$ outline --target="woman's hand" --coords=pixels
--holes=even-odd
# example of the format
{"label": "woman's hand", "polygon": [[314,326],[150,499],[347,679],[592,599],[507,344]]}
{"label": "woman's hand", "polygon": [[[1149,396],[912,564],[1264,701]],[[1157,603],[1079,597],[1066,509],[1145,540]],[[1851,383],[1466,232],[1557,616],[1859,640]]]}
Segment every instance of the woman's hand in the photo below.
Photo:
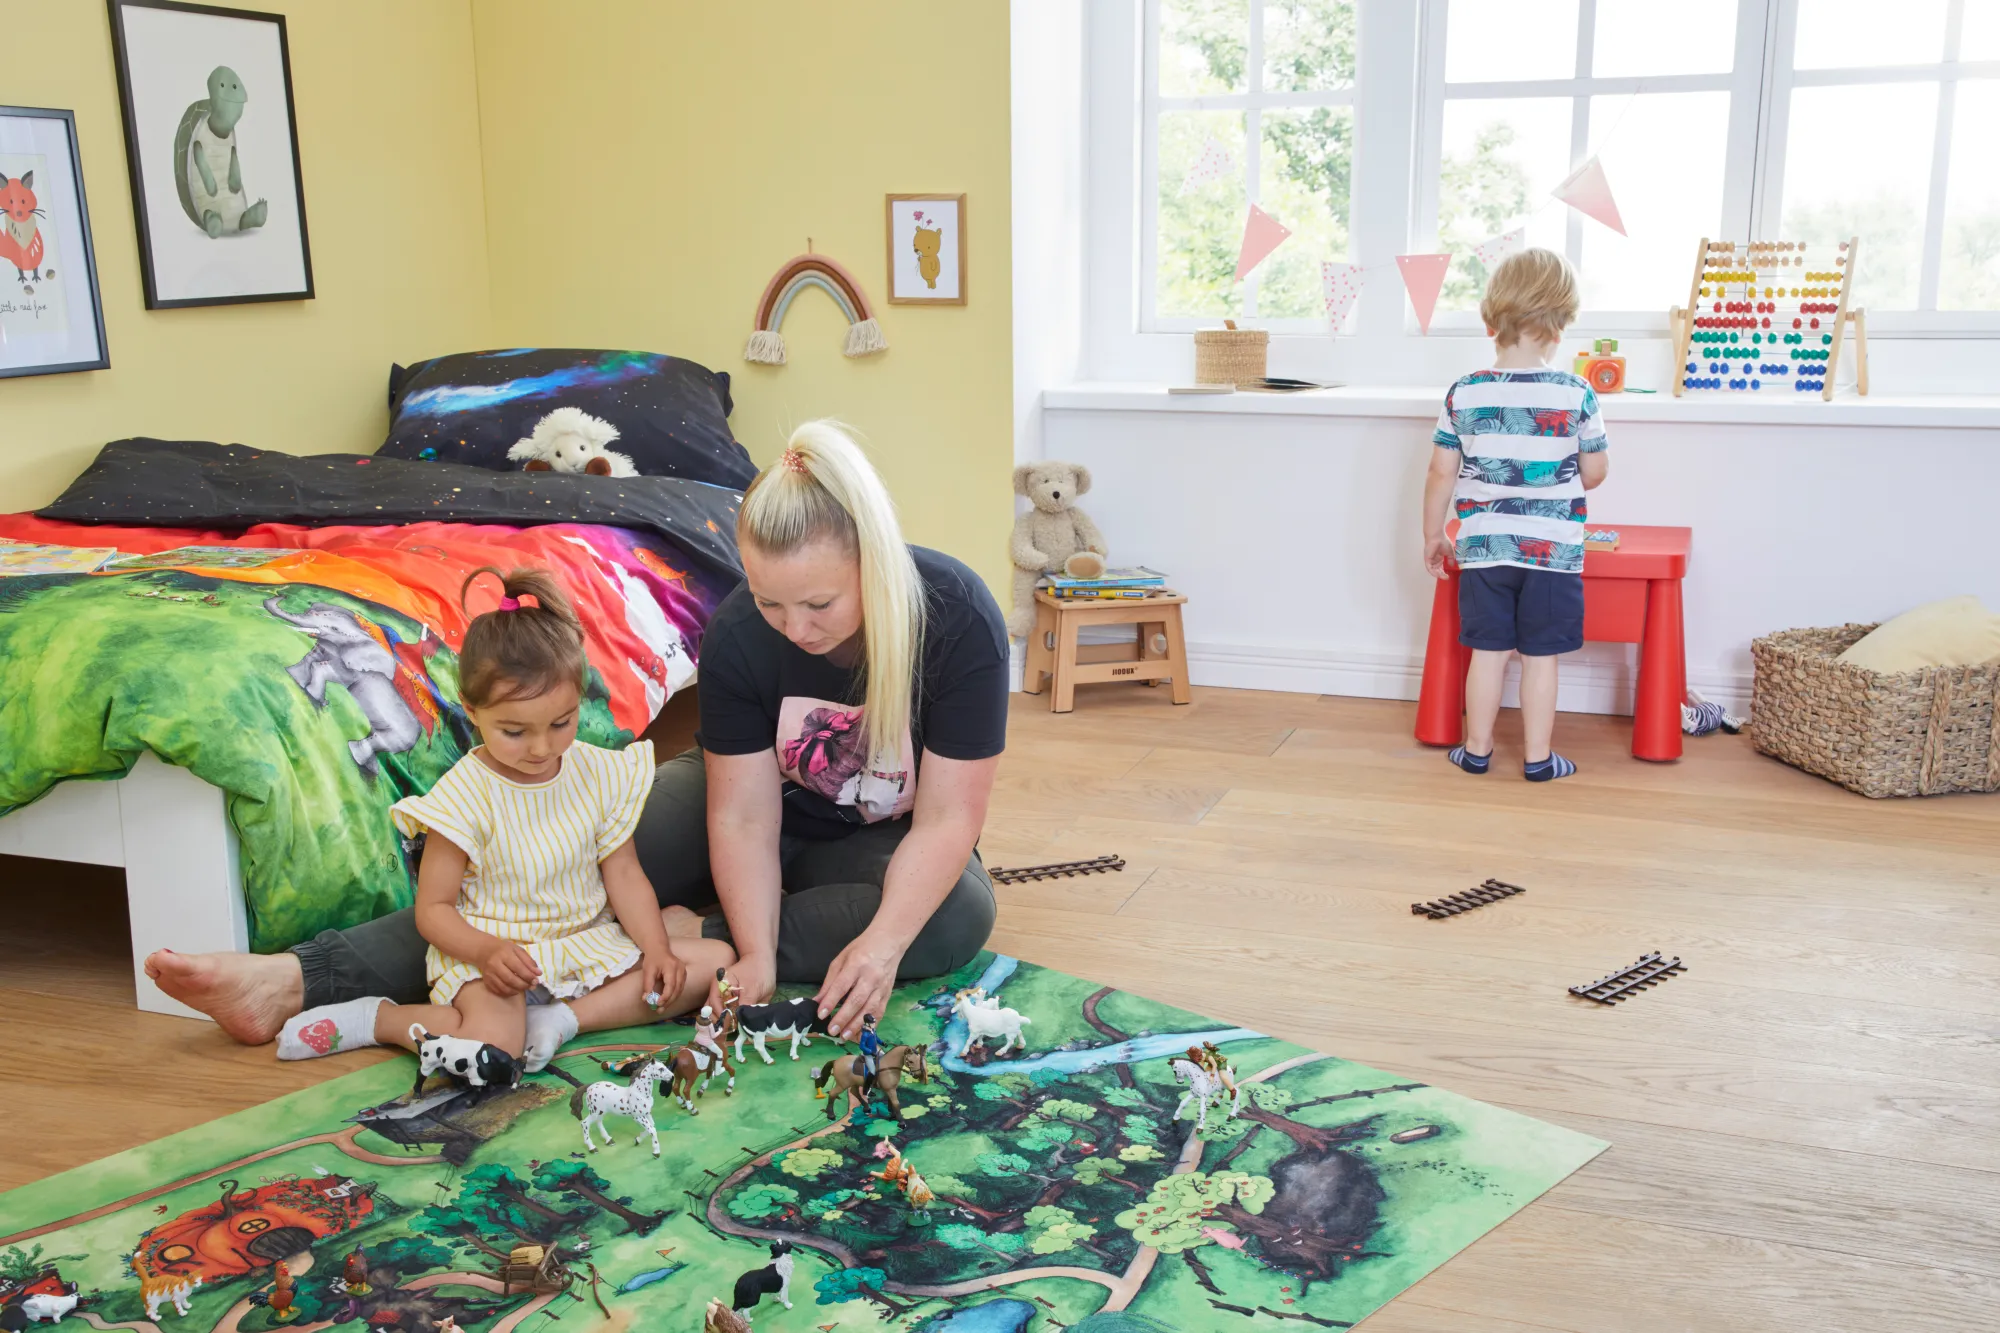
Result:
{"label": "woman's hand", "polygon": [[540,982],[540,968],[524,947],[511,941],[496,941],[495,946],[477,962],[488,989],[500,996],[506,997],[522,993]]}
{"label": "woman's hand", "polygon": [[650,1005],[656,1010],[674,1003],[681,995],[687,980],[687,966],[668,948],[644,952],[641,967],[644,983],[643,994],[657,998]]}
{"label": "woman's hand", "polygon": [[[737,1001],[740,1005],[761,1004],[767,1003],[775,992],[776,980],[776,961],[774,957],[744,957],[726,969],[726,975],[735,988]],[[711,979],[707,1003],[720,1012],[722,1004],[719,989]]]}
{"label": "woman's hand", "polygon": [[866,931],[846,947],[830,965],[826,979],[816,997],[820,1016],[827,1019],[830,1033],[841,1040],[855,1040],[859,1035],[863,1014],[882,1018],[905,949]]}

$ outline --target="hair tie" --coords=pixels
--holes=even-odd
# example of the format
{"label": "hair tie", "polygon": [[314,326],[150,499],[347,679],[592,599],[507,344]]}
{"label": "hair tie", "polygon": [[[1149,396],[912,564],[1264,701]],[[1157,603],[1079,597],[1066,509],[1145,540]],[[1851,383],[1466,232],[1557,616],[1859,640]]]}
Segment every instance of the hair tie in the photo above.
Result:
{"label": "hair tie", "polygon": [[499,603],[498,610],[508,612],[524,609],[540,609],[539,599],[534,594],[525,594],[519,597],[511,596],[503,596]]}
{"label": "hair tie", "polygon": [[809,475],[809,469],[805,459],[794,447],[788,446],[781,455],[780,463],[787,470],[802,475]]}

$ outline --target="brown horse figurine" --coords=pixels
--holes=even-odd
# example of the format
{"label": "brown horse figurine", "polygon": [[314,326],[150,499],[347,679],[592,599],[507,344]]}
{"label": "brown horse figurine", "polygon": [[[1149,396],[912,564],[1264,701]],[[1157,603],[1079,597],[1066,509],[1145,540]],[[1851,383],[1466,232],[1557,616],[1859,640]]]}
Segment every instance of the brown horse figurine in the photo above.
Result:
{"label": "brown horse figurine", "polygon": [[[858,1068],[860,1057],[843,1055],[815,1071],[812,1079],[816,1097],[825,1097],[827,1101],[827,1119],[837,1119],[836,1108],[842,1093],[849,1097],[849,1111],[865,1111],[864,1078]],[[925,1048],[918,1046],[898,1045],[890,1047],[881,1054],[875,1085],[890,1108],[894,1119],[900,1122],[902,1117],[897,1091],[902,1077],[907,1076],[918,1082],[927,1082],[929,1077]]]}
{"label": "brown horse figurine", "polygon": [[[692,1099],[705,1090],[715,1071],[716,1062],[713,1054],[705,1049],[685,1045],[677,1048],[667,1047],[603,1064],[607,1071],[628,1077],[648,1060],[656,1060],[671,1070],[671,1079],[664,1085],[669,1097],[691,1114],[699,1114]],[[726,1075],[725,1094],[734,1095],[735,1069],[725,1055],[720,1064]],[[701,1083],[699,1091],[694,1087],[697,1081]]]}

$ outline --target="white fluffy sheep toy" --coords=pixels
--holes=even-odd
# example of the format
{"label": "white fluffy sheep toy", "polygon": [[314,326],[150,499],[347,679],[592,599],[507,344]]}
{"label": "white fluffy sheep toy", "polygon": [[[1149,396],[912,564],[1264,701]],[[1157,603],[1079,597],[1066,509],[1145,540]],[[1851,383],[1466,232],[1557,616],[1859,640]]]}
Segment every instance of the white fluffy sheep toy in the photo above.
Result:
{"label": "white fluffy sheep toy", "polygon": [[629,456],[606,447],[619,438],[619,431],[611,423],[574,407],[558,407],[539,420],[530,435],[518,441],[509,451],[508,459],[523,463],[525,470],[576,473],[615,477],[630,477],[639,475]]}

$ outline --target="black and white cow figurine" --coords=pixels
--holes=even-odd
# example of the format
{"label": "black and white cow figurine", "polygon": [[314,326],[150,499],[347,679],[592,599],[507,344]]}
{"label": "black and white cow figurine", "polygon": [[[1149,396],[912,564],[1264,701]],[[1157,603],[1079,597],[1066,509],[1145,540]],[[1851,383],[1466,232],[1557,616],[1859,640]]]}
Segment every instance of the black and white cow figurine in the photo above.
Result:
{"label": "black and white cow figurine", "polygon": [[419,1069],[412,1093],[421,1092],[426,1079],[440,1072],[480,1092],[518,1086],[521,1072],[517,1059],[495,1045],[449,1035],[432,1035],[419,1024],[411,1024],[408,1036],[418,1047]]}
{"label": "black and white cow figurine", "polygon": [[770,1251],[773,1262],[768,1266],[742,1274],[735,1283],[732,1304],[734,1313],[748,1322],[751,1310],[767,1295],[774,1295],[785,1309],[793,1308],[788,1296],[789,1280],[793,1270],[792,1243],[782,1240],[771,1244]]}
{"label": "black and white cow figurine", "polygon": [[816,1004],[809,996],[778,1003],[742,1006],[737,1011],[736,1058],[739,1063],[744,1060],[743,1044],[746,1036],[751,1039],[757,1052],[767,1065],[774,1063],[766,1048],[767,1038],[789,1038],[791,1042],[791,1058],[796,1062],[800,1045],[810,1046],[810,1034],[828,1035],[827,1021],[819,1017]]}

